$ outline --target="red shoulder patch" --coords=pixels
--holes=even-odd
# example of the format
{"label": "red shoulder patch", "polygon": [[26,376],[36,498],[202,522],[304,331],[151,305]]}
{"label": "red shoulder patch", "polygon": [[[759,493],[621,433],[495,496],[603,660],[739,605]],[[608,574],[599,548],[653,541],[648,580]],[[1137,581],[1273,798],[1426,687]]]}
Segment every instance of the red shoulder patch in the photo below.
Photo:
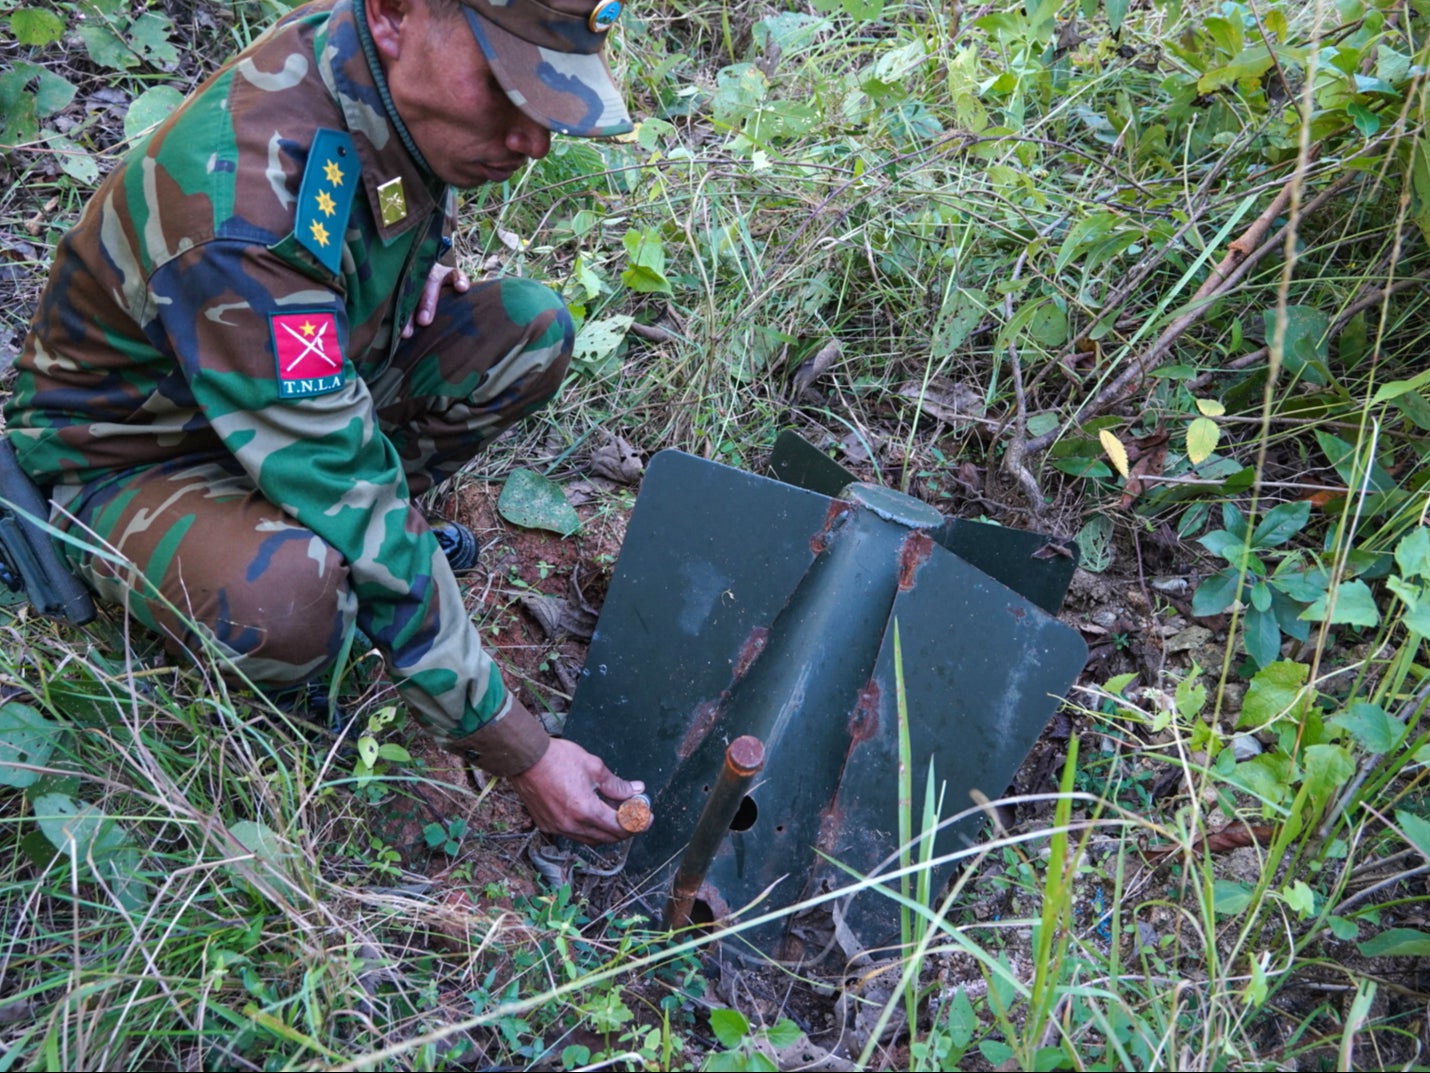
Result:
{"label": "red shoulder patch", "polygon": [[338,389],[344,382],[344,360],[338,335],[337,319],[331,312],[301,312],[269,315],[275,357],[279,396],[285,398],[318,395]]}

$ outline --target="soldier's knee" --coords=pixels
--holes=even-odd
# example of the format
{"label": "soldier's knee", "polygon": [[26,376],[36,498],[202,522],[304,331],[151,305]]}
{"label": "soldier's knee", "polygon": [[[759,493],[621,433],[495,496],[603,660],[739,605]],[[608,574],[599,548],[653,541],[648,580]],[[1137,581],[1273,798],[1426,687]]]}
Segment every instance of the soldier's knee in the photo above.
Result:
{"label": "soldier's knee", "polygon": [[562,372],[569,363],[574,344],[574,324],[568,310],[558,294],[549,287],[529,279],[516,277],[500,279],[502,306],[509,320],[526,342],[526,351],[550,354],[548,367],[559,363]]}
{"label": "soldier's knee", "polygon": [[275,556],[271,562],[254,564],[241,584],[232,584],[216,594],[214,611],[205,623],[222,651],[248,679],[262,685],[284,685],[305,681],[333,663],[339,656],[344,641],[356,618],[357,602],[349,587],[347,566],[335,551],[315,540],[310,543],[319,550],[311,557]]}

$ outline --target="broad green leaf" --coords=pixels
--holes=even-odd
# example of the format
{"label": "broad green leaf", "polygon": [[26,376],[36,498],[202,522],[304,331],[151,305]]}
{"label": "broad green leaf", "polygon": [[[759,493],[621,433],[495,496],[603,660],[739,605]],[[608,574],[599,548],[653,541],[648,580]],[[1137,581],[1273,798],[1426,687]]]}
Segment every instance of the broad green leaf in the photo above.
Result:
{"label": "broad green leaf", "polygon": [[1215,881],[1213,887],[1213,909],[1219,915],[1234,915],[1246,909],[1251,903],[1253,891],[1249,884],[1233,880],[1221,879]]}
{"label": "broad green leaf", "polygon": [[744,1014],[732,1009],[720,1008],[710,1011],[710,1028],[723,1047],[732,1048],[737,1046],[749,1035],[750,1025]]}
{"label": "broad green leaf", "polygon": [[[1331,319],[1323,310],[1307,306],[1289,306],[1285,308],[1284,361],[1287,371],[1302,376],[1322,386],[1328,382],[1325,364],[1329,354],[1328,333]],[[1274,339],[1277,321],[1277,310],[1272,309],[1264,311],[1265,331],[1268,342]]]}
{"label": "broad green leaf", "polygon": [[1304,664],[1288,660],[1267,663],[1256,673],[1244,698],[1238,727],[1254,727],[1269,724],[1281,718],[1299,719],[1301,711],[1309,701],[1304,688],[1309,676],[1309,668]]}
{"label": "broad green leaf", "polygon": [[91,867],[94,875],[108,886],[122,905],[131,910],[141,909],[147,905],[147,898],[138,874],[141,863],[140,855],[122,825],[91,804],[77,803],[68,794],[42,794],[33,803],[35,820],[44,836],[62,855],[75,861],[79,867]]}
{"label": "broad green leaf", "polygon": [[646,266],[632,265],[625,269],[621,275],[622,282],[631,290],[640,293],[658,293],[669,294],[673,293],[670,283],[663,274],[657,272]]}
{"label": "broad green leaf", "polygon": [[1239,571],[1231,570],[1224,570],[1203,581],[1194,594],[1192,604],[1193,613],[1198,616],[1218,615],[1228,609],[1232,604],[1240,577]]}
{"label": "broad green leaf", "polygon": [[1235,565],[1240,565],[1246,557],[1247,549],[1244,537],[1223,529],[1211,531],[1198,538],[1198,542],[1208,550]]}
{"label": "broad green leaf", "polygon": [[65,108],[73,101],[77,93],[77,87],[64,77],[37,65],[24,65],[34,69],[36,78],[35,103],[37,115],[42,118],[53,115]]}
{"label": "broad green leaf", "polygon": [[169,116],[183,100],[182,94],[172,86],[160,85],[148,89],[132,102],[125,116],[124,130],[127,140],[135,140]]}
{"label": "broad green leaf", "polygon": [[1279,568],[1272,582],[1275,587],[1292,599],[1303,604],[1307,604],[1324,595],[1329,583],[1329,573],[1323,568],[1316,566],[1288,566],[1284,569]]}
{"label": "broad green leaf", "polygon": [[749,1073],[749,1068],[746,1056],[738,1052],[731,1051],[722,1053],[717,1053],[708,1057],[704,1069],[710,1073]]}
{"label": "broad green leaf", "polygon": [[1175,691],[1176,711],[1181,718],[1189,720],[1199,715],[1205,705],[1208,695],[1208,689],[1200,680],[1196,673],[1200,668],[1194,666],[1193,671],[1177,683]]}
{"label": "broad green leaf", "polygon": [[0,706],[0,785],[23,789],[32,785],[41,776],[38,772],[20,769],[16,764],[37,767],[45,765],[56,746],[64,729],[34,708],[12,699]]}
{"label": "broad green leaf", "polygon": [[1054,266],[1054,271],[1060,274],[1087,246],[1099,241],[1122,222],[1121,218],[1109,212],[1101,211],[1079,221],[1069,229],[1064,239]]}
{"label": "broad green leaf", "polygon": [[1355,775],[1355,765],[1345,747],[1333,744],[1316,744],[1305,749],[1303,756],[1304,784],[1313,801],[1320,805],[1326,803],[1341,787]]}
{"label": "broad green leaf", "polygon": [[1409,379],[1390,381],[1380,387],[1372,398],[1372,404],[1377,404],[1393,400],[1412,392],[1416,392],[1430,383],[1430,369]]}
{"label": "broad green leaf", "polygon": [[1114,35],[1118,34],[1130,5],[1130,0],[1106,0],[1104,5],[1110,33]]}
{"label": "broad green leaf", "polygon": [[1282,895],[1289,907],[1293,909],[1303,920],[1308,917],[1314,912],[1315,898],[1314,892],[1304,881],[1297,879],[1289,887],[1283,888]]}
{"label": "broad green leaf", "polygon": [[1351,118],[1359,133],[1366,138],[1372,137],[1380,130],[1381,120],[1378,113],[1364,104],[1357,102],[1351,102],[1346,105],[1346,112]]}
{"label": "broad green leaf", "polygon": [[1386,580],[1386,587],[1402,600],[1405,605],[1402,622],[1407,629],[1423,637],[1430,637],[1430,596],[1422,584],[1405,581],[1398,577],[1392,576]]}
{"label": "broad green leaf", "polygon": [[1353,940],[1358,936],[1359,928],[1358,924],[1353,920],[1336,915],[1332,915],[1327,918],[1327,924],[1333,935],[1338,939],[1345,941]]}
{"label": "broad green leaf", "polygon": [[178,52],[168,38],[173,28],[170,17],[154,11],[147,11],[137,17],[129,27],[127,35],[133,48],[143,60],[163,70],[172,70],[179,64]]}
{"label": "broad green leaf", "polygon": [[1237,538],[1243,540],[1247,537],[1249,530],[1245,515],[1230,501],[1226,501],[1222,505],[1223,528]]}
{"label": "broad green leaf", "polygon": [[1364,483],[1372,493],[1388,491],[1395,487],[1395,480],[1379,463],[1372,461],[1368,481],[1362,467],[1363,463],[1356,446],[1339,437],[1318,428],[1315,432],[1318,443],[1344,484],[1354,492],[1358,492]]}
{"label": "broad green leaf", "polygon": [[105,24],[91,21],[79,27],[78,33],[94,63],[101,67],[121,71],[137,65],[140,61],[133,51]]}
{"label": "broad green leaf", "polygon": [[977,327],[987,312],[987,298],[981,290],[958,288],[943,305],[935,322],[932,345],[935,358],[946,357],[953,353],[964,343]]}
{"label": "broad green leaf", "polygon": [[90,152],[66,136],[46,130],[46,147],[53,152],[62,170],[85,185],[91,186],[97,183],[100,172],[98,163]]}
{"label": "broad green leaf", "polygon": [[1416,814],[1405,810],[1397,810],[1395,816],[1401,831],[1421,855],[1430,861],[1430,822]]}
{"label": "broad green leaf", "polygon": [[882,15],[884,7],[884,0],[841,0],[841,5],[847,14],[858,21],[869,21],[877,19]]}
{"label": "broad green leaf", "polygon": [[[1292,771],[1292,763],[1289,757],[1280,753],[1264,753],[1249,760],[1236,764],[1229,776],[1229,780],[1257,798],[1273,806],[1280,804],[1288,796]],[[1231,756],[1231,750],[1226,750],[1222,755]]]}
{"label": "broad green leaf", "polygon": [[803,1033],[797,1024],[788,1018],[782,1018],[769,1028],[766,1035],[768,1042],[776,1048],[783,1048],[793,1046],[801,1037]]}
{"label": "broad green leaf", "polygon": [[1256,527],[1252,539],[1252,545],[1258,549],[1283,545],[1306,526],[1311,510],[1311,504],[1308,499],[1295,502],[1280,504],[1266,513]]}
{"label": "broad green leaf", "polygon": [[1067,314],[1049,297],[1035,297],[1020,304],[1014,314],[999,332],[994,349],[1002,349],[1016,341],[1020,333],[1024,331],[1044,345],[1051,347],[1059,346],[1067,337]]}
{"label": "broad green leaf", "polygon": [[1105,515],[1095,514],[1087,520],[1078,534],[1077,539],[1081,555],[1080,565],[1089,572],[1100,573],[1110,566],[1114,556],[1113,527],[1112,520]]}
{"label": "broad green leaf", "polygon": [[1345,624],[1363,627],[1373,627],[1381,621],[1371,588],[1363,581],[1354,579],[1338,584],[1336,591],[1336,600],[1331,615],[1327,620],[1328,597],[1323,593],[1300,616],[1310,621],[1328,621],[1332,624]]}
{"label": "broad green leaf", "polygon": [[1399,541],[1395,551],[1395,558],[1402,575],[1407,578],[1417,577],[1430,578],[1430,528],[1422,525],[1417,527]]}
{"label": "broad green leaf", "polygon": [[517,525],[555,532],[568,537],[580,529],[580,519],[559,486],[547,478],[528,469],[517,469],[508,476],[498,499],[498,510],[505,519]]}
{"label": "broad green leaf", "polygon": [[1272,588],[1272,611],[1283,633],[1299,641],[1307,641],[1310,633],[1310,624],[1298,617],[1303,609],[1303,604],[1290,598],[1276,586]]}
{"label": "broad green leaf", "polygon": [[1345,711],[1329,720],[1331,725],[1346,730],[1357,744],[1368,752],[1374,754],[1388,753],[1398,744],[1405,730],[1404,725],[1389,716],[1380,706],[1366,702],[1354,702]]}
{"label": "broad green leaf", "polygon": [[286,867],[287,863],[297,855],[295,850],[276,832],[258,821],[244,820],[232,824],[229,829],[231,834],[248,850],[257,858],[275,867]]}
{"label": "broad green leaf", "polygon": [[1194,403],[1201,414],[1207,417],[1214,417],[1223,416],[1226,412],[1226,407],[1220,400],[1199,398]]}
{"label": "broad green leaf", "polygon": [[1243,629],[1243,639],[1246,651],[1256,662],[1258,666],[1264,667],[1276,660],[1280,652],[1281,634],[1279,626],[1272,611],[1259,609],[1253,606],[1245,614]]}
{"label": "broad green leaf", "polygon": [[1198,417],[1189,424],[1186,435],[1187,455],[1193,465],[1198,465],[1209,457],[1214,451],[1220,438],[1220,429],[1216,422],[1206,417]]}
{"label": "broad green leaf", "polygon": [[85,859],[101,841],[101,831],[107,818],[100,810],[91,805],[78,803],[66,793],[41,794],[32,804],[35,821],[47,839],[61,854],[77,856],[81,860]]}
{"label": "broad green leaf", "polygon": [[1430,933],[1410,928],[1392,928],[1358,944],[1358,948],[1362,956],[1370,958],[1393,956],[1410,956],[1422,958],[1430,958]]}
{"label": "broad green leaf", "polygon": [[7,146],[29,144],[38,137],[38,120],[35,94],[26,91],[25,87],[28,80],[22,71],[0,71],[0,142]]}
{"label": "broad green leaf", "polygon": [[947,1026],[950,1037],[955,1047],[961,1051],[969,1045],[978,1026],[977,1016],[963,987],[958,987],[949,1009]]}
{"label": "broad green leaf", "polygon": [[1122,696],[1123,692],[1139,675],[1135,672],[1115,675],[1106,681],[1103,687],[1106,692],[1113,696]]}
{"label": "broad green leaf", "polygon": [[990,1039],[985,1039],[979,1042],[978,1048],[984,1059],[995,1068],[1004,1066],[1012,1060],[1014,1053],[1013,1049],[1006,1042]]}
{"label": "broad green leaf", "polygon": [[57,41],[64,35],[65,22],[57,13],[39,8],[21,8],[10,15],[10,27],[17,43],[29,47],[45,47]]}
{"label": "broad green leaf", "polygon": [[618,314],[598,320],[587,322],[576,337],[573,355],[573,361],[579,370],[594,376],[603,376],[615,372],[619,365],[616,356],[620,346],[625,339],[635,318],[627,314]]}
{"label": "broad green leaf", "polygon": [[1199,94],[1207,95],[1238,82],[1258,80],[1275,65],[1268,49],[1263,46],[1254,46],[1239,53],[1230,63],[1209,71],[1198,79],[1197,88]]}

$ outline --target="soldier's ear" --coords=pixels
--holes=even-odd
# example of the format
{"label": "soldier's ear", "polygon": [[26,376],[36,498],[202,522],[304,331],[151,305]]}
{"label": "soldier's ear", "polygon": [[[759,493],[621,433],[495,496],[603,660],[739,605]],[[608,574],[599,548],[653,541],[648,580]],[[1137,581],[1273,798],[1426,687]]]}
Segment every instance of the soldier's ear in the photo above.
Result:
{"label": "soldier's ear", "polygon": [[410,33],[412,0],[358,0],[364,4],[369,28],[378,53],[384,62],[396,61],[400,56],[405,33]]}

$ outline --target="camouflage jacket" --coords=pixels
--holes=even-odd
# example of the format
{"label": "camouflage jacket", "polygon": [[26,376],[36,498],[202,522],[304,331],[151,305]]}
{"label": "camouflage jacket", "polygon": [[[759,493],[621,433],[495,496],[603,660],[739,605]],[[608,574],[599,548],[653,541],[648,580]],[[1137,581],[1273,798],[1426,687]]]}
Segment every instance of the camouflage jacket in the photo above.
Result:
{"label": "camouflage jacket", "polygon": [[[293,12],[219,71],[110,175],[57,249],[50,279],[20,359],[15,393],[6,406],[6,428],[24,467],[39,483],[75,485],[172,458],[231,452],[267,498],[344,554],[359,607],[358,626],[381,648],[403,697],[441,744],[480,733],[471,746],[500,755],[507,737],[530,739],[531,726],[518,726],[499,673],[480,645],[451,571],[422,515],[411,505],[398,453],[377,427],[369,384],[382,373],[442,248],[451,193],[412,158],[363,49],[350,0],[322,0]],[[384,225],[378,186],[400,176],[407,213]],[[324,163],[317,192],[302,186],[318,138]]]}

